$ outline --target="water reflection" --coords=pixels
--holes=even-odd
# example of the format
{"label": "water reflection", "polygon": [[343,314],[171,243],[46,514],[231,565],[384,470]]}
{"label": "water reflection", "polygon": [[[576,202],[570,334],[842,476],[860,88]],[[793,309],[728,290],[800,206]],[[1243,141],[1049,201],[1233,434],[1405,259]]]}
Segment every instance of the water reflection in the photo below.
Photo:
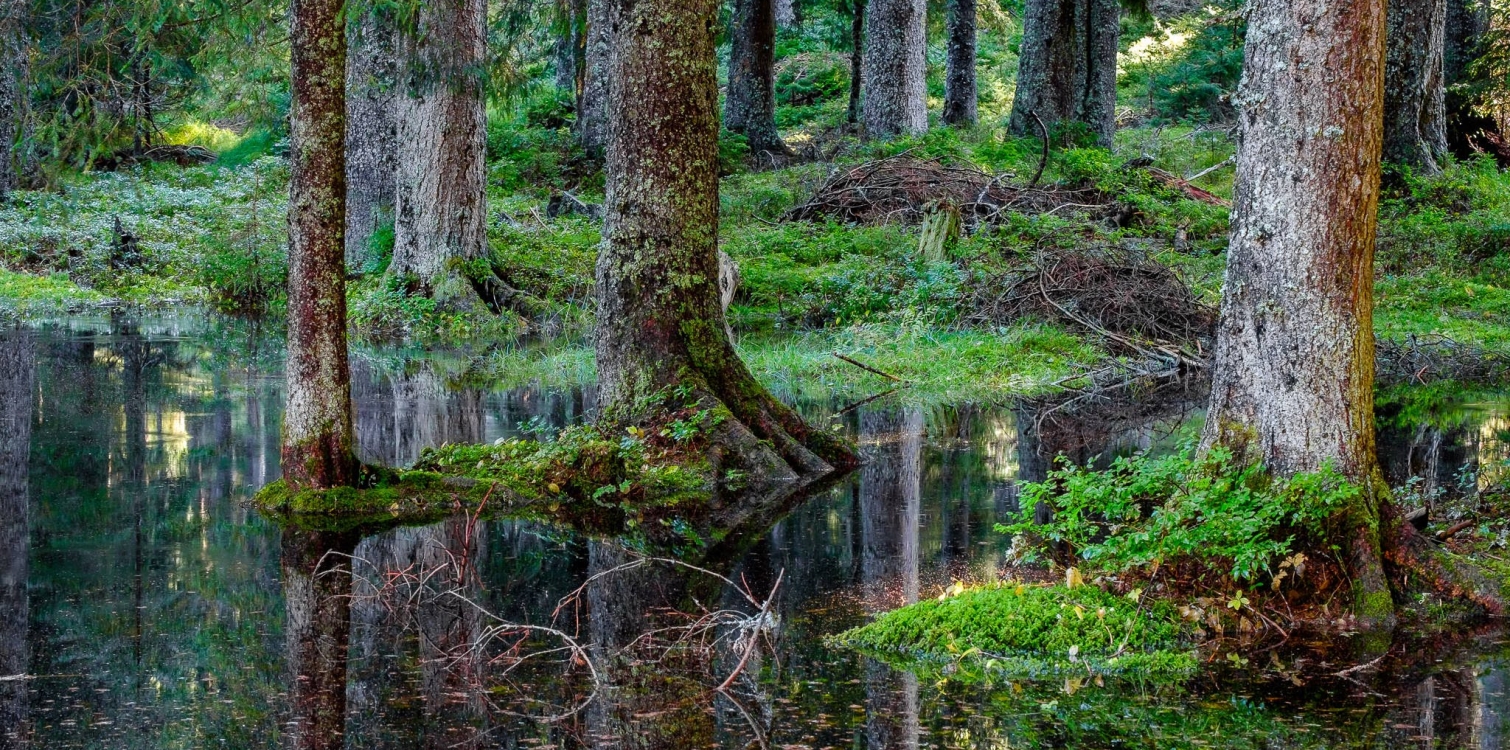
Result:
{"label": "water reflection", "polygon": [[[1058,453],[1093,462],[1138,449],[1167,450],[1199,426],[1184,414],[1199,398],[1165,398],[1151,407],[960,404],[919,410],[877,400],[841,417],[871,462],[844,483],[787,512],[778,500],[695,562],[762,596],[781,580],[766,648],[749,653],[735,645],[738,629],[725,620],[706,648],[669,648],[691,619],[722,610],[750,616],[756,609],[716,577],[660,564],[613,572],[640,552],[633,539],[590,538],[526,521],[476,522],[465,518],[358,539],[278,531],[244,508],[251,491],[276,477],[281,397],[276,350],[258,333],[116,319],[0,340],[0,580],[0,677],[25,672],[37,679],[0,682],[0,747],[600,747],[1014,747],[1031,746],[1502,747],[1509,657],[1503,633],[1399,645],[1379,668],[1333,679],[1324,654],[1287,650],[1253,657],[1249,670],[1215,671],[1187,685],[986,684],[947,674],[916,675],[824,647],[821,638],[889,607],[935,594],[952,580],[999,576],[1009,541],[991,529],[1016,509],[1016,481],[1042,478]],[[478,390],[440,357],[415,361],[370,352],[355,358],[358,447],[366,459],[405,465],[431,444],[501,438],[537,426],[578,422],[593,409],[591,388]],[[1380,444],[1392,477],[1420,475],[1423,486],[1491,482],[1504,474],[1506,398],[1456,414],[1386,425]],[[558,722],[527,717],[568,712],[593,690],[585,669],[563,654],[514,668],[517,653],[560,646],[552,638],[498,635],[491,616],[516,623],[553,623],[581,641],[604,666],[604,688],[586,708]],[[801,403],[805,413],[826,420],[841,404]],[[557,602],[586,583],[578,603],[557,612]],[[727,697],[713,692],[744,661]]]}

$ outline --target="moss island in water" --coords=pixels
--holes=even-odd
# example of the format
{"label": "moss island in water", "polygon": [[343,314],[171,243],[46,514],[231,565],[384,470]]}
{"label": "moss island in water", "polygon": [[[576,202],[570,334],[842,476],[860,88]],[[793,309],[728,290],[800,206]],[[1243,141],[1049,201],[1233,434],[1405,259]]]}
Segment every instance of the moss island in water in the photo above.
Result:
{"label": "moss island in water", "polygon": [[1008,582],[964,590],[952,596],[919,602],[881,615],[873,622],[830,638],[831,645],[849,648],[889,661],[946,661],[971,660],[1008,676],[1035,677],[1084,673],[1180,678],[1193,674],[1197,667],[1192,630],[1171,605],[1115,595],[1094,586],[1044,586]]}

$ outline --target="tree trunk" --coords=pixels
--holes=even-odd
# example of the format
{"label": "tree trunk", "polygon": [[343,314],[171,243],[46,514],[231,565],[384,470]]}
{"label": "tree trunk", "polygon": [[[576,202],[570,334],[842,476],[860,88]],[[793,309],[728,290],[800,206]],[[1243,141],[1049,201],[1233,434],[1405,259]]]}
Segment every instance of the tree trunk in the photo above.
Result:
{"label": "tree trunk", "polygon": [[466,264],[486,257],[485,117],[481,74],[486,56],[486,3],[482,0],[439,0],[421,5],[411,28],[399,35],[400,60],[405,67],[397,109],[398,160],[397,164],[395,246],[389,273],[412,278],[415,291],[456,309],[476,309],[481,301],[467,274]]}
{"label": "tree trunk", "polygon": [[960,126],[974,126],[978,120],[978,103],[976,69],[977,43],[977,15],[976,0],[948,0],[948,13],[947,20],[948,32],[945,98],[941,119],[946,124]]}
{"label": "tree trunk", "polygon": [[851,124],[859,124],[863,73],[864,35],[866,8],[866,0],[851,0],[853,12],[851,30],[851,75],[847,115],[847,122]]}
{"label": "tree trunk", "polygon": [[396,28],[391,9],[370,6],[361,16],[348,24],[348,53],[346,79],[346,169],[347,191],[345,255],[348,266],[360,269],[371,249],[372,236],[379,227],[392,221],[395,191],[396,125],[394,111],[397,89]]}
{"label": "tree trunk", "polygon": [[1015,135],[1039,135],[1039,118],[1051,132],[1062,123],[1077,123],[1086,127],[1099,146],[1110,147],[1115,133],[1116,68],[1118,45],[1120,10],[1119,0],[1028,0],[1024,15],[1019,71],[1009,129]]}
{"label": "tree trunk", "polygon": [[[34,387],[34,350],[27,331],[0,332],[0,678],[25,674],[29,671],[29,477],[30,435],[33,417],[32,408],[37,399]],[[0,683],[0,748],[23,748],[28,746],[29,684],[24,679]]]}
{"label": "tree trunk", "polygon": [[554,80],[556,89],[578,95],[582,77],[583,54],[585,45],[586,0],[557,0],[558,26],[554,64]]}
{"label": "tree trunk", "polygon": [[775,121],[774,67],[775,19],[771,0],[735,0],[731,34],[729,77],[724,115],[724,128],[747,137],[752,155],[766,152],[785,155],[792,153],[780,136]]}
{"label": "tree trunk", "polygon": [[351,534],[336,534],[284,528],[281,546],[281,570],[287,620],[285,634],[289,673],[291,714],[282,743],[288,750],[340,750],[344,745],[352,583],[350,558],[359,538]]}
{"label": "tree trunk", "polygon": [[887,138],[907,134],[921,134],[928,129],[926,102],[926,3],[922,0],[875,0],[868,5],[862,79],[867,82],[863,103],[864,128],[867,138]]}
{"label": "tree trunk", "polygon": [[28,6],[24,0],[0,0],[0,204],[6,200],[9,192],[21,186],[22,169],[20,157],[22,126],[26,110],[28,57],[24,23],[24,15]]}
{"label": "tree trunk", "polygon": [[608,110],[610,105],[611,79],[609,70],[614,28],[613,18],[615,0],[587,0],[586,38],[582,89],[577,108],[577,136],[579,143],[589,157],[596,160],[604,158],[608,140]]}
{"label": "tree trunk", "polygon": [[1473,64],[1482,53],[1484,39],[1490,29],[1489,6],[1488,0],[1447,0],[1444,40],[1444,77],[1447,90],[1445,100],[1447,140],[1452,153],[1460,159],[1471,158],[1476,151],[1480,134],[1485,132],[1498,134],[1498,127],[1494,119],[1474,110],[1478,99],[1464,88],[1474,80]]}
{"label": "tree trunk", "polygon": [[727,417],[713,434],[715,472],[724,460],[758,479],[791,479],[853,464],[853,452],[828,433],[813,429],[756,381],[735,351],[727,335],[718,286],[717,82],[714,49],[718,4],[713,0],[660,0],[656,3],[615,0],[619,26],[610,66],[613,87],[608,149],[604,238],[595,273],[598,304],[597,358],[604,419],[610,422],[634,422],[670,387],[685,386],[708,408],[728,407]]}
{"label": "tree trunk", "polygon": [[1447,0],[1391,0],[1388,4],[1387,50],[1383,157],[1385,161],[1410,166],[1420,173],[1435,174],[1441,172],[1440,162],[1447,150],[1445,123],[1444,49]]}
{"label": "tree trunk", "polygon": [[774,23],[781,28],[791,28],[798,25],[799,21],[796,0],[773,0]]}
{"label": "tree trunk", "polygon": [[1260,462],[1279,476],[1316,470],[1328,463],[1366,488],[1368,497],[1351,516],[1350,562],[1357,615],[1368,624],[1393,620],[1393,607],[1381,563],[1373,401],[1374,349],[1372,290],[1382,124],[1385,11],[1383,0],[1259,0],[1251,8],[1242,86],[1236,96],[1242,127],[1227,268],[1203,449],[1227,446],[1241,459]]}
{"label": "tree trunk", "polygon": [[344,93],[346,38],[341,18],[342,0],[296,0],[292,3],[290,153],[288,337],[287,346],[287,404],[284,417],[282,463],[285,478],[292,486],[322,488],[353,485],[358,471],[353,449],[344,283],[345,171],[344,159],[345,111]]}

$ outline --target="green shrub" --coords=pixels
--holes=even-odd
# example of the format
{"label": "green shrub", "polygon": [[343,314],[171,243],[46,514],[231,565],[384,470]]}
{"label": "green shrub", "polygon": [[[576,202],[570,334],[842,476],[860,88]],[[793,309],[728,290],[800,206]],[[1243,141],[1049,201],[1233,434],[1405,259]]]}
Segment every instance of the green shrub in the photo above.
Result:
{"label": "green shrub", "polygon": [[[1018,522],[997,528],[1005,533],[1030,534],[1069,544],[1088,567],[1114,573],[1175,560],[1196,561],[1213,568],[1225,568],[1237,580],[1252,582],[1272,571],[1275,563],[1291,553],[1296,538],[1323,539],[1327,522],[1337,513],[1347,510],[1361,495],[1361,490],[1330,468],[1281,480],[1272,478],[1261,465],[1238,466],[1229,452],[1218,447],[1199,460],[1188,449],[1162,459],[1140,456],[1119,458],[1109,470],[1097,471],[1072,465],[1053,471],[1045,482],[1025,484],[1021,492],[1021,514]],[[1033,521],[1036,504],[1045,503],[1054,510],[1053,521],[1039,526]]]}

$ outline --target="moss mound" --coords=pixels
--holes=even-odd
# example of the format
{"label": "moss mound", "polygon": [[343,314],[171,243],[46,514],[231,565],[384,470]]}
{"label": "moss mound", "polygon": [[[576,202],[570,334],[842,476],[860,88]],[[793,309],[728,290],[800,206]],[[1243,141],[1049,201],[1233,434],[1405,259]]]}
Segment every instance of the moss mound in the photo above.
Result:
{"label": "moss mound", "polygon": [[1194,672],[1197,661],[1188,649],[1189,629],[1170,605],[1154,602],[1139,602],[1089,586],[1035,586],[1008,583],[963,591],[955,596],[921,602],[884,614],[872,623],[835,636],[830,643],[883,657],[930,660],[979,659],[993,669],[1023,676],[1043,676],[1078,673],[1184,676]]}

